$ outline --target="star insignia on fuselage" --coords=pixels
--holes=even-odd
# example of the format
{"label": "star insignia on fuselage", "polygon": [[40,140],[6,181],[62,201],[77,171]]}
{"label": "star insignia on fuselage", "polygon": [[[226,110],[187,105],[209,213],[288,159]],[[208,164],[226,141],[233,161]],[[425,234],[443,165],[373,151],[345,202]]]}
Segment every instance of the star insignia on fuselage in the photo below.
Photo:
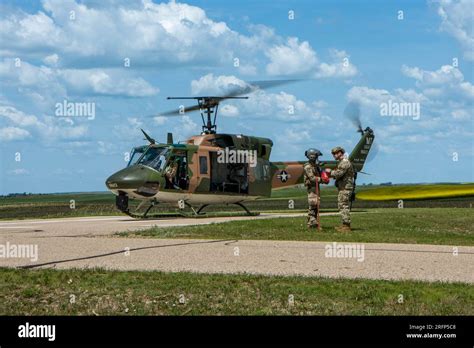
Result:
{"label": "star insignia on fuselage", "polygon": [[290,175],[285,171],[284,170],[280,172],[281,173],[276,176],[282,181],[280,182],[285,182],[289,179]]}

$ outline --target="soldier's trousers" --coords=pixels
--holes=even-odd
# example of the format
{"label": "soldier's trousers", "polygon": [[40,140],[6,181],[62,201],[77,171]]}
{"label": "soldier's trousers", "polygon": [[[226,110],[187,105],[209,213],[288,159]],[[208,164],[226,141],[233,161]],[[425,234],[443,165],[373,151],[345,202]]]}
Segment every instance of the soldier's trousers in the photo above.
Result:
{"label": "soldier's trousers", "polygon": [[340,190],[338,194],[338,208],[342,219],[342,223],[345,224],[349,224],[351,223],[350,212],[350,202],[352,191],[350,190]]}
{"label": "soldier's trousers", "polygon": [[309,192],[308,195],[308,215],[307,222],[308,226],[315,226],[317,225],[318,203],[318,196],[313,192]]}

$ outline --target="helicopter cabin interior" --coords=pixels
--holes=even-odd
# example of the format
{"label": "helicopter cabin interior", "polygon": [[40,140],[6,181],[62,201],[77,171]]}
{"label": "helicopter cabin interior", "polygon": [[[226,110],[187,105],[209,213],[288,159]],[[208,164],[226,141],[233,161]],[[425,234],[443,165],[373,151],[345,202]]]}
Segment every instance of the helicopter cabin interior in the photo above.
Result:
{"label": "helicopter cabin interior", "polygon": [[166,189],[178,189],[187,190],[189,187],[188,164],[187,161],[187,151],[183,150],[175,151],[170,155],[168,163],[168,167],[176,165],[176,171],[175,175],[171,177],[165,176],[166,180]]}

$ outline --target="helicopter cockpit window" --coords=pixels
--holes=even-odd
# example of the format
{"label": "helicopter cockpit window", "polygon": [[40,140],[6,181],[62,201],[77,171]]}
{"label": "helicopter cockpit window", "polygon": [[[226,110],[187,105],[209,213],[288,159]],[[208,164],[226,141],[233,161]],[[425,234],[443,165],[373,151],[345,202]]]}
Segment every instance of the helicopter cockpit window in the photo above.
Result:
{"label": "helicopter cockpit window", "polygon": [[146,147],[141,147],[139,148],[134,148],[132,149],[129,161],[127,167],[134,165],[135,165],[140,158],[143,154],[146,149]]}
{"label": "helicopter cockpit window", "polygon": [[141,158],[138,162],[138,164],[144,165],[155,169],[159,171],[163,170],[166,163],[168,150],[167,148],[162,148],[150,147]]}

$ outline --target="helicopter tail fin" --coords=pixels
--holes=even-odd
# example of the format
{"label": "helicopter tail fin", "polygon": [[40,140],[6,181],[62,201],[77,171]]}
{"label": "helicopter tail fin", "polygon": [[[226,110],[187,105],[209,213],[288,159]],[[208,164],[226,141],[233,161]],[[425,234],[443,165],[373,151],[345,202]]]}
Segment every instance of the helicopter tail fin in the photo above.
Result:
{"label": "helicopter tail fin", "polygon": [[375,137],[373,131],[368,126],[365,130],[361,131],[362,137],[349,155],[349,159],[353,165],[355,170],[359,173],[363,168],[364,164],[366,160],[373,143]]}

